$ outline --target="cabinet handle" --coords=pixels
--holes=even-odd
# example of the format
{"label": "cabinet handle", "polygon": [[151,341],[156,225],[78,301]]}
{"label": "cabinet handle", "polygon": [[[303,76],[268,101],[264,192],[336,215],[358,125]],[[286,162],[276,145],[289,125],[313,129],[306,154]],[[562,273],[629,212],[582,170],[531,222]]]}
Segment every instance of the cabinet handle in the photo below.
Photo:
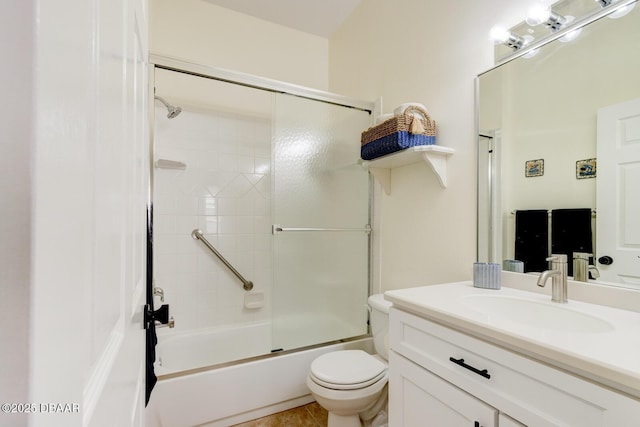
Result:
{"label": "cabinet handle", "polygon": [[457,359],[450,357],[449,359],[450,361],[471,371],[488,379],[490,379],[490,375],[486,369],[482,370],[480,370],[472,366],[465,363],[463,358]]}

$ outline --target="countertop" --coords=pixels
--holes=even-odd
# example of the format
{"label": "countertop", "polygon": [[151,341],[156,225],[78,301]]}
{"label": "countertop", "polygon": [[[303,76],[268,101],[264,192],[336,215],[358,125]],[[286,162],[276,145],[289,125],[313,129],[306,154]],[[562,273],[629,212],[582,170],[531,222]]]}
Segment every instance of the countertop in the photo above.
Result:
{"label": "countertop", "polygon": [[[640,313],[594,304],[572,300],[565,304],[553,303],[548,295],[524,291],[503,286],[501,290],[494,290],[475,288],[470,281],[386,291],[385,299],[392,302],[393,306],[484,340],[509,350],[597,382],[640,400]],[[594,332],[566,331],[511,320],[503,316],[494,316],[475,310],[463,301],[470,295],[499,295],[514,298],[519,298],[564,309],[577,311],[603,320],[614,326],[610,330]]]}

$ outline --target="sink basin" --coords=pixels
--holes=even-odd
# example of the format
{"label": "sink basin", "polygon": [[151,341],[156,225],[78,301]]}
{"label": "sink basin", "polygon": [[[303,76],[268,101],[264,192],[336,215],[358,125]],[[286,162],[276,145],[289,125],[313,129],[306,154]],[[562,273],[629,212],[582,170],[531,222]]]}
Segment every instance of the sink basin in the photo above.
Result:
{"label": "sink basin", "polygon": [[517,297],[498,295],[479,295],[468,295],[460,297],[461,303],[474,311],[493,317],[499,320],[503,319],[520,324],[542,329],[554,331],[586,333],[600,333],[613,331],[614,327],[611,323],[586,313],[567,308],[565,305],[551,302],[540,302]]}

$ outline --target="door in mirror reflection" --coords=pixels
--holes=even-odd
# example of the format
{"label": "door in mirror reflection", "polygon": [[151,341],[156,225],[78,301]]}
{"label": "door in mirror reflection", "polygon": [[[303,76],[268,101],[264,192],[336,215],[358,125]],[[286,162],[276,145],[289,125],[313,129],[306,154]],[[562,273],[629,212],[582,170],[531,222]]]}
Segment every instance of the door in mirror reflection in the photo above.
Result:
{"label": "door in mirror reflection", "polygon": [[597,224],[599,235],[597,242],[597,258],[610,257],[597,264],[602,280],[633,286],[640,286],[640,198],[638,194],[640,183],[640,98],[634,100],[602,108],[598,112],[598,132],[597,151],[598,157],[597,210],[598,215]]}

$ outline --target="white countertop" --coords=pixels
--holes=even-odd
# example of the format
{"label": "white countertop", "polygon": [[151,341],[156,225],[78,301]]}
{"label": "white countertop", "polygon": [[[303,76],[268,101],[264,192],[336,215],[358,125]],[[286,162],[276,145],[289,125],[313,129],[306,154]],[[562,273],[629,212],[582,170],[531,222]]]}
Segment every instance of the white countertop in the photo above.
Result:
{"label": "white countertop", "polygon": [[[595,381],[640,399],[640,313],[589,303],[569,299],[567,304],[553,303],[548,295],[524,291],[503,286],[501,290],[476,289],[471,282],[467,281],[389,291],[385,292],[385,298],[393,303],[394,307],[405,310],[513,351]],[[468,295],[497,295],[528,300],[564,309],[577,311],[605,321],[614,326],[610,330],[595,332],[570,331],[526,324],[500,316],[495,316],[477,311],[463,302]]]}

